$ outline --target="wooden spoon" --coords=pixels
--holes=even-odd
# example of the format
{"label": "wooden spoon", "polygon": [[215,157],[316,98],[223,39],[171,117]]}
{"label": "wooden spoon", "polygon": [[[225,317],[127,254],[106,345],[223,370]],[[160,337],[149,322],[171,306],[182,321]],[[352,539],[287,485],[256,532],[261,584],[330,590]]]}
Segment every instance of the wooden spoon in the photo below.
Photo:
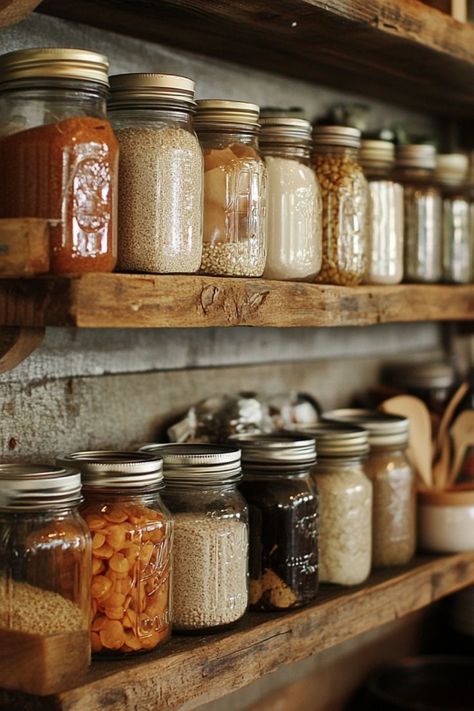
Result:
{"label": "wooden spoon", "polygon": [[453,460],[447,484],[452,487],[459,475],[467,451],[469,447],[474,446],[474,410],[465,410],[458,416],[450,430],[450,433],[453,445]]}
{"label": "wooden spoon", "polygon": [[443,444],[456,409],[466,394],[469,389],[469,386],[467,382],[463,382],[459,387],[452,397],[444,412],[440,422],[437,434],[435,451],[434,456],[437,457],[442,451]]}
{"label": "wooden spoon", "polygon": [[450,468],[450,457],[451,451],[449,434],[447,432],[441,444],[438,457],[433,465],[432,476],[434,488],[439,491],[444,490],[447,486],[449,478]]}

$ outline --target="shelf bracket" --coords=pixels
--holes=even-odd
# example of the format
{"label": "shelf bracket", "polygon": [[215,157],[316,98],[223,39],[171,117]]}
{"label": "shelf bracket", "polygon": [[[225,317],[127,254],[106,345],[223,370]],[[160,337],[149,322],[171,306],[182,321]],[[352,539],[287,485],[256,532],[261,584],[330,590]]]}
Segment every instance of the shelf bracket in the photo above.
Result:
{"label": "shelf bracket", "polygon": [[22,327],[4,327],[0,329],[0,374],[5,373],[15,368],[22,362],[40,345],[44,338],[45,330],[43,327],[34,328]]}

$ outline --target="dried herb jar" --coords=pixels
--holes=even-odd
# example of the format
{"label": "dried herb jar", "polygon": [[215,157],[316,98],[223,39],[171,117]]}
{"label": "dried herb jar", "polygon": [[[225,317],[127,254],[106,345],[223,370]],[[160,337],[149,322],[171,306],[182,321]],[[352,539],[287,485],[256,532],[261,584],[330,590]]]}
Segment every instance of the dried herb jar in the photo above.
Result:
{"label": "dried herb jar", "polygon": [[232,442],[241,447],[244,478],[239,488],[249,505],[250,529],[250,605],[256,609],[267,610],[283,610],[301,606],[310,602],[315,598],[318,590],[318,502],[317,491],[309,471],[317,459],[314,438],[298,433],[277,432],[273,434],[238,435],[231,437]]}
{"label": "dried herb jar", "polygon": [[215,632],[232,625],[242,617],[248,606],[248,509],[245,501],[237,489],[241,476],[240,451],[237,447],[226,447],[214,445],[151,444],[145,447],[146,451],[157,453],[163,457],[166,487],[164,493],[165,502],[173,514],[175,524],[173,588],[174,629],[184,632]]}
{"label": "dried herb jar", "polygon": [[128,655],[148,651],[164,643],[171,634],[170,576],[171,572],[172,521],[160,495],[163,484],[162,459],[151,454],[108,451],[90,451],[70,454],[60,461],[81,470],[85,499],[81,512],[92,534],[92,580],[91,584],[92,604],[91,636],[92,650],[97,655]]}

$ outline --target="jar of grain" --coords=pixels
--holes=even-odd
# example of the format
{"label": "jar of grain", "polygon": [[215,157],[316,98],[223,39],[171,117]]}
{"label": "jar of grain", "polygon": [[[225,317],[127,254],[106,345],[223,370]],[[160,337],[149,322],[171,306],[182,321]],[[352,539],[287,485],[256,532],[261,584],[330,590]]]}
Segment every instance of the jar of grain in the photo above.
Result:
{"label": "jar of grain", "polygon": [[117,142],[106,116],[106,99],[108,92],[108,60],[104,55],[80,49],[44,48],[15,51],[0,57],[0,218],[34,217],[50,219],[50,270],[55,273],[111,272],[116,264],[116,193],[118,162]]}
{"label": "jar of grain", "polygon": [[354,128],[339,126],[316,126],[313,133],[314,145],[314,153],[313,162],[322,193],[322,267],[316,279],[317,282],[351,286],[361,283],[366,273],[369,252],[368,231],[368,192],[367,183],[358,160],[358,152],[360,145],[360,132]]}
{"label": "jar of grain", "polygon": [[376,568],[404,565],[410,561],[416,550],[416,491],[414,473],[406,455],[408,443],[409,422],[407,418],[369,410],[353,409],[343,409],[324,413],[324,419],[328,421],[347,422],[360,426],[368,431],[370,452],[365,464],[365,471],[373,484],[373,538],[372,565]]}
{"label": "jar of grain", "polygon": [[203,631],[214,632],[232,625],[244,615],[248,602],[248,511],[245,501],[236,488],[241,478],[240,452],[238,448],[213,445],[151,444],[144,448],[163,457],[165,481],[164,499],[174,516],[175,528],[173,551],[173,622],[176,629],[183,632]]}
{"label": "jar of grain", "polygon": [[151,273],[191,273],[197,271],[201,262],[202,240],[203,161],[199,143],[192,126],[192,116],[195,109],[193,81],[185,77],[162,74],[124,74],[111,77],[111,96],[108,109],[120,148],[119,200],[119,238],[118,263],[121,270]]}
{"label": "jar of grain", "polygon": [[163,485],[162,461],[159,457],[149,454],[108,451],[75,452],[63,458],[62,463],[80,470],[86,499],[81,512],[92,534],[92,599],[91,636],[92,652],[101,655],[127,655],[148,651],[164,643],[171,635],[170,592],[172,521],[159,493]]}
{"label": "jar of grain", "polygon": [[287,117],[272,117],[261,120],[260,148],[267,168],[268,244],[268,251],[264,277],[271,279],[313,281],[321,266],[322,231],[321,214],[321,194],[319,184],[310,163],[311,129],[310,123],[303,119]]}
{"label": "jar of grain", "polygon": [[267,254],[266,217],[266,169],[258,150],[259,107],[253,104],[238,101],[204,100],[197,102],[197,111],[194,123],[204,154],[204,229],[201,271],[208,274],[235,276],[262,276]]}
{"label": "jar of grain", "polygon": [[393,179],[393,170],[395,159],[395,150],[392,142],[380,140],[363,140],[361,144],[360,161],[368,181],[369,191],[369,229],[370,249],[367,272],[365,282],[373,284],[399,284],[403,277],[403,187]]}
{"label": "jar of grain", "polygon": [[440,192],[434,181],[434,171],[436,160],[436,150],[432,145],[400,145],[397,150],[396,167],[396,176],[404,186],[404,280],[408,282],[437,282],[441,280],[442,272],[442,205]]}
{"label": "jar of grain", "polygon": [[316,488],[309,472],[317,459],[314,438],[298,433],[277,432],[273,434],[234,435],[231,440],[241,448],[244,478],[239,488],[248,503],[250,524],[249,601],[252,608],[264,610],[280,610],[298,607],[310,602],[315,598],[318,588],[318,501]]}

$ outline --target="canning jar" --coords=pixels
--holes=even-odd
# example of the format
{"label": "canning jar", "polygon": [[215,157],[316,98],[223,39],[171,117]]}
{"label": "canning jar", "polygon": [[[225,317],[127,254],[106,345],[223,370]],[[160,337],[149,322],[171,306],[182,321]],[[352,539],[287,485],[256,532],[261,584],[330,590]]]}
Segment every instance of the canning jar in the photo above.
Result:
{"label": "canning jar", "polygon": [[360,283],[365,277],[369,252],[368,231],[368,192],[367,183],[358,160],[358,152],[360,145],[360,132],[354,128],[339,126],[316,126],[313,133],[314,145],[314,153],[313,162],[322,193],[322,268],[315,280],[319,282],[352,286]]}
{"label": "canning jar", "polygon": [[106,99],[108,91],[108,60],[103,55],[84,50],[48,48],[19,50],[0,57],[0,218],[34,217],[50,219],[50,270],[55,273],[108,272],[114,269],[116,262],[116,190],[118,163],[117,143],[110,125],[106,118]]}
{"label": "canning jar", "polygon": [[236,487],[241,478],[240,452],[238,448],[213,445],[150,444],[145,447],[146,451],[157,452],[163,457],[166,487],[164,493],[164,498],[174,517],[175,529],[173,556],[173,619],[175,629],[184,632],[213,632],[232,625],[244,615],[248,602],[248,507]]}
{"label": "canning jar", "polygon": [[110,116],[120,148],[118,265],[122,270],[155,273],[189,273],[198,271],[201,262],[202,242],[203,163],[202,152],[192,126],[192,117],[195,109],[193,81],[185,77],[162,74],[124,74],[111,77],[111,96],[108,107]]}
{"label": "canning jar", "polygon": [[424,402],[431,413],[442,416],[447,405],[456,387],[456,373],[454,368],[448,361],[425,361],[415,362],[395,363],[384,367],[382,376],[384,384],[401,391],[419,398]]}
{"label": "canning jar", "polygon": [[318,502],[316,488],[310,476],[310,470],[316,460],[315,440],[307,435],[282,432],[271,434],[234,435],[231,440],[241,448],[244,478],[239,488],[249,506],[250,532],[249,567],[249,602],[254,609],[277,610],[298,607],[310,602],[315,598],[318,588]]}
{"label": "canning jar", "polygon": [[267,171],[268,251],[264,277],[271,279],[313,281],[321,266],[322,231],[321,214],[321,192],[315,173],[310,164],[311,126],[305,119],[275,117],[261,120],[261,132],[259,141],[261,152],[264,157]]}
{"label": "canning jar", "polygon": [[238,101],[205,100],[197,102],[197,111],[194,123],[204,153],[204,226],[201,271],[208,274],[258,277],[263,274],[267,253],[266,212],[266,169],[258,149],[259,107],[253,104]]}
{"label": "canning jar", "polygon": [[171,635],[170,584],[172,533],[172,520],[159,494],[163,484],[162,461],[159,457],[145,454],[110,451],[75,452],[61,459],[62,463],[81,470],[85,500],[81,512],[92,534],[92,580],[91,584],[92,604],[91,641],[93,653],[100,655],[127,655],[151,650],[165,642]]}
{"label": "canning jar", "polygon": [[396,174],[404,189],[404,282],[437,282],[441,280],[442,272],[442,235],[441,231],[442,215],[442,205],[440,192],[434,181],[434,171],[437,153],[432,145],[400,145],[397,150]]}
{"label": "canning jar", "polygon": [[45,660],[63,646],[68,656],[61,668],[60,683],[72,683],[86,670],[90,660],[89,625],[91,558],[91,539],[86,525],[77,510],[81,500],[80,474],[59,467],[18,464],[0,464],[0,646],[18,649],[19,643],[29,644],[28,639],[15,638],[14,633],[23,633],[44,638],[40,648],[32,636],[30,649],[22,650],[22,664],[9,666],[7,674],[0,670],[1,685],[34,693],[52,693],[58,690],[49,686],[57,682],[56,671],[44,668]]}
{"label": "canning jar", "polygon": [[342,409],[324,413],[324,419],[330,421],[346,422],[360,426],[368,431],[370,452],[365,464],[364,471],[372,482],[373,492],[372,532],[373,536],[372,553],[372,565],[376,568],[404,565],[413,557],[416,547],[416,491],[414,473],[406,455],[408,444],[409,420],[404,417],[366,410],[356,409]]}
{"label": "canning jar", "polygon": [[369,234],[370,248],[365,281],[372,284],[399,284],[403,277],[403,187],[392,177],[395,158],[395,150],[392,142],[380,140],[361,140],[360,161],[368,181],[369,193]]}

